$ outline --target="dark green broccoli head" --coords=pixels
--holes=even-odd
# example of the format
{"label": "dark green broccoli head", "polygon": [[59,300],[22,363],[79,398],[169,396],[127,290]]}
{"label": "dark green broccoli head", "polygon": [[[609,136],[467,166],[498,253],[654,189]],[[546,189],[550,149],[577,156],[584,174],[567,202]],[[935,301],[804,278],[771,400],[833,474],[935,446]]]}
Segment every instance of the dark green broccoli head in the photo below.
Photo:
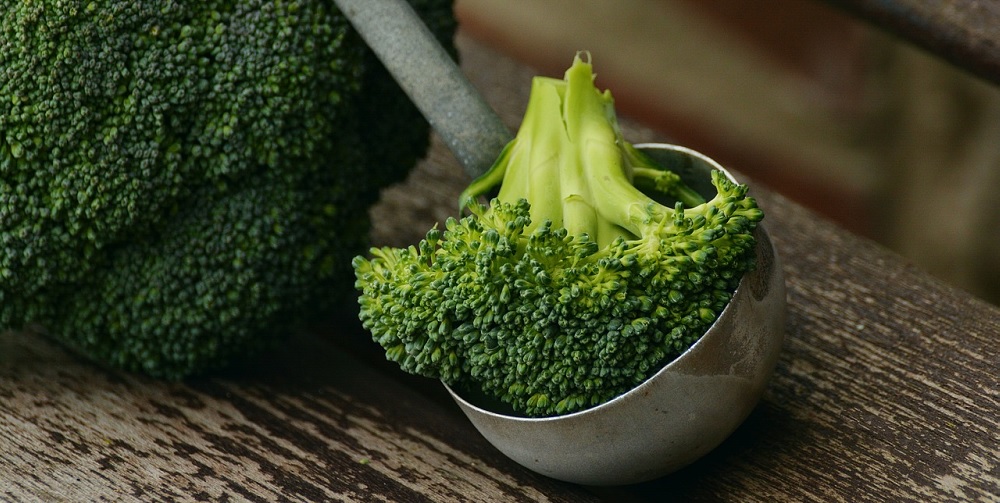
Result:
{"label": "dark green broccoli head", "polygon": [[[306,320],[347,297],[351,278],[350,259],[366,246],[369,226],[367,211],[382,187],[402,179],[428,146],[428,126],[331,3],[318,0],[275,2],[256,0],[29,2],[5,0],[0,25],[0,292],[0,328],[34,325],[98,360],[160,376],[180,377],[215,367],[266,344],[294,321]],[[424,0],[412,2],[442,41],[449,41],[455,27],[449,0]]]}

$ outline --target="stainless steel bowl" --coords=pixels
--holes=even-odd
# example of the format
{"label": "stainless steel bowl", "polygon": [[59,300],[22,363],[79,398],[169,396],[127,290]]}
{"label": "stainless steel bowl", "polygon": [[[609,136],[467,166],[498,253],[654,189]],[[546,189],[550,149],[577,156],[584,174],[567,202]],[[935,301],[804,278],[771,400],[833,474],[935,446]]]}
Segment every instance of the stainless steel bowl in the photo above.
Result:
{"label": "stainless steel bowl", "polygon": [[[785,287],[779,261],[763,224],[757,228],[757,267],[742,279],[729,305],[698,342],[638,387],[602,405],[571,414],[544,418],[529,418],[506,414],[476,397],[462,395],[446,385],[450,394],[482,435],[498,449],[523,466],[553,478],[586,485],[619,485],[644,481],[663,476],[693,462],[719,445],[744,421],[759,400],[776,363],[784,337],[786,312]],[[733,180],[733,176],[712,160],[690,149],[666,144],[645,144],[636,146],[677,172],[696,189],[711,195],[710,170],[720,170]]]}

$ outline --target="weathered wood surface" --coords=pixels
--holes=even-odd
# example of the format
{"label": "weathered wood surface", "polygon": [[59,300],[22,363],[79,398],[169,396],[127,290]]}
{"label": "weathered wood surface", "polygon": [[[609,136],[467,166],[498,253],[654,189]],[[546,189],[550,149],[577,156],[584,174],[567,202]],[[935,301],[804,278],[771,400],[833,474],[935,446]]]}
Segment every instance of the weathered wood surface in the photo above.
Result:
{"label": "weathered wood surface", "polygon": [[993,0],[826,0],[830,3],[843,9],[940,57],[954,65],[989,81],[1000,84],[1000,3]]}
{"label": "weathered wood surface", "polygon": [[[316,501],[343,499],[358,501],[540,501],[575,501],[589,497],[580,489],[544,479],[517,468],[494,451],[450,410],[381,374],[318,336],[295,336],[286,350],[223,377],[183,384],[165,383],[103,370],[77,360],[43,341],[8,333],[0,341],[0,498],[12,501],[177,501],[181,500]],[[334,332],[358,327],[348,323]]]}
{"label": "weathered wood surface", "polygon": [[[101,369],[76,359],[39,337],[11,333],[0,335],[0,500],[19,501],[575,501],[1000,501],[1000,310],[938,283],[894,255],[829,224],[783,198],[756,187],[772,236],[783,261],[788,286],[789,318],[785,349],[762,403],[739,430],[719,448],[690,467],[663,479],[628,487],[593,489],[552,481],[514,465],[484,442],[435,384],[403,376],[382,363],[354,320],[335,316],[327,327],[293,337],[285,349],[222,376],[183,384],[165,383]],[[455,197],[464,183],[460,168],[438,147],[416,175],[376,211],[376,242],[402,244],[418,239],[428,225],[453,213]],[[466,64],[475,81],[509,121],[520,115],[524,95],[520,88],[529,72],[466,44]],[[648,140],[649,132],[629,127],[631,137]]]}

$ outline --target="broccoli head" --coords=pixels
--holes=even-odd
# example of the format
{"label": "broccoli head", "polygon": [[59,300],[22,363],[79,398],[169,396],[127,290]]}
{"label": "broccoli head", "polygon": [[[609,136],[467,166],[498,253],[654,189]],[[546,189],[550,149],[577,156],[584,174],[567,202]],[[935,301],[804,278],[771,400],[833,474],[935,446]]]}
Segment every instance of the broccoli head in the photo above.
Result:
{"label": "broccoli head", "polygon": [[[212,369],[268,345],[295,323],[309,320],[347,298],[353,277],[349,260],[368,246],[368,208],[377,200],[380,188],[403,179],[427,147],[429,127],[334,6],[323,0],[174,0],[165,2],[109,0],[81,2],[3,0],[0,38],[0,329],[37,327],[84,354],[117,367],[175,379]],[[413,0],[414,6],[442,42],[449,46],[455,25],[449,0]]]}
{"label": "broccoli head", "polygon": [[[562,80],[536,76],[517,137],[507,145],[492,168],[469,186],[461,198],[470,215],[447,221],[443,229],[432,229],[416,247],[372,249],[370,258],[354,258],[362,322],[391,359],[408,372],[428,376],[505,401],[516,411],[533,416],[568,413],[600,404],[636,386],[689,347],[706,331],[729,301],[742,276],[754,266],[754,229],[763,216],[745,185],[736,184],[719,171],[711,172],[715,193],[703,197],[622,138],[610,93],[595,88],[591,64],[578,55]],[[477,201],[499,184],[499,191],[488,207]]]}

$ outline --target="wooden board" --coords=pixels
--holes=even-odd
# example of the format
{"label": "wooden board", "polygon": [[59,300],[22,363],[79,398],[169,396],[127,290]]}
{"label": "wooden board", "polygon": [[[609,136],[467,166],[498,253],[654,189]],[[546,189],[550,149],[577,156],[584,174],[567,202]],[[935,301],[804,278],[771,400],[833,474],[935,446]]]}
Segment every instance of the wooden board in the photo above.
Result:
{"label": "wooden board", "polygon": [[[515,465],[486,443],[434,382],[405,376],[385,363],[347,309],[332,316],[328,326],[292,336],[284,348],[223,375],[185,383],[167,383],[102,369],[77,359],[38,335],[7,333],[0,335],[0,500],[17,501],[606,501],[1000,501],[1000,382],[1000,310],[936,281],[895,255],[834,226],[763,187],[754,186],[787,278],[789,311],[786,345],[762,403],[730,439],[703,459],[677,473],[649,483],[616,488],[587,488],[546,479]],[[438,144],[413,178],[376,211],[376,243],[409,244],[421,236],[430,223],[454,212],[454,197],[467,180]],[[518,83],[528,70],[472,49],[472,73],[507,118],[519,115]],[[629,126],[630,137],[647,140],[649,132]]]}

